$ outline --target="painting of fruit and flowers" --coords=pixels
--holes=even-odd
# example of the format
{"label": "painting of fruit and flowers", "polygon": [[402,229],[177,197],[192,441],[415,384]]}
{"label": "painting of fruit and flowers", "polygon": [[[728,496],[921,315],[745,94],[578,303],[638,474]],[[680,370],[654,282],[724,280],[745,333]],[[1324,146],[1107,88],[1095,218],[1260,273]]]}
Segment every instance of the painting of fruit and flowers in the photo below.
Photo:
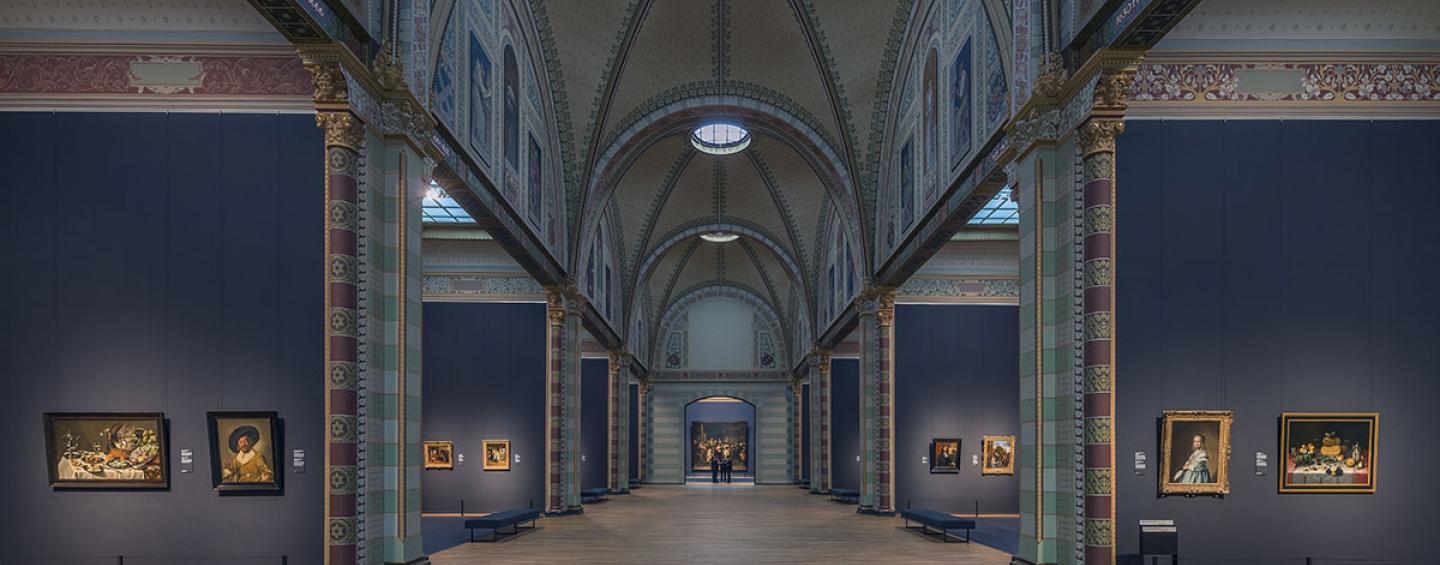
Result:
{"label": "painting of fruit and flowers", "polygon": [[1281,422],[1281,449],[1284,456],[1285,467],[1281,475],[1280,492],[1285,493],[1308,492],[1348,492],[1375,493],[1378,431],[1378,413],[1284,413]]}
{"label": "painting of fruit and flowers", "polygon": [[45,418],[47,457],[51,486],[58,489],[162,489],[168,487],[163,415],[156,413],[46,413]]}

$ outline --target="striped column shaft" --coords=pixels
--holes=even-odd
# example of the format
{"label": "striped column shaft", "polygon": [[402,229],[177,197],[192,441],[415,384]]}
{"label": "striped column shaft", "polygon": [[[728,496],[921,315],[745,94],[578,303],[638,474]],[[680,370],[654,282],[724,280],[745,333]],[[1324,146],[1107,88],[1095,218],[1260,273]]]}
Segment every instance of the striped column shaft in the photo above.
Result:
{"label": "striped column shaft", "polygon": [[608,433],[607,442],[608,448],[607,479],[608,487],[611,492],[619,492],[622,484],[620,473],[620,462],[621,448],[620,444],[621,404],[621,380],[620,376],[624,353],[620,351],[611,351],[609,355],[608,376]]}
{"label": "striped column shaft", "polygon": [[818,408],[819,412],[820,446],[820,492],[828,493],[833,485],[832,480],[831,443],[832,439],[831,422],[831,359],[829,350],[822,350],[818,357],[819,397]]}
{"label": "striped column shaft", "polygon": [[794,482],[798,483],[802,481],[803,473],[803,411],[803,384],[799,380],[792,382],[791,391],[791,411],[792,420],[793,469],[792,474]]}
{"label": "striped column shaft", "polygon": [[1115,137],[1124,130],[1124,121],[1109,119],[1092,119],[1080,127],[1078,139],[1083,159],[1084,240],[1083,245],[1083,375],[1085,531],[1085,554],[1087,563],[1106,564],[1114,562],[1114,435],[1113,431],[1114,335],[1114,175]]}
{"label": "striped column shaft", "polygon": [[547,291],[547,452],[546,513],[563,513],[566,509],[566,480],[567,476],[566,445],[566,356],[567,316],[565,298],[561,291]]}
{"label": "striped column shaft", "polygon": [[649,473],[649,461],[648,456],[649,450],[648,441],[650,436],[649,431],[649,403],[647,402],[651,385],[642,381],[637,388],[637,414],[638,420],[637,425],[638,464],[637,475],[640,482],[644,483],[648,481]]}
{"label": "striped column shaft", "polygon": [[821,439],[823,435],[821,420],[821,389],[818,360],[812,356],[807,359],[807,378],[810,384],[809,397],[809,409],[807,415],[810,422],[811,437],[810,448],[811,459],[810,464],[810,490],[812,494],[822,493],[823,472],[822,463]]}
{"label": "striped column shaft", "polygon": [[859,462],[859,484],[858,511],[862,513],[875,513],[878,491],[877,482],[877,432],[878,412],[876,403],[878,375],[878,326],[876,322],[876,292],[872,289],[867,289],[862,296],[859,318],[860,346],[858,416]]}
{"label": "striped column shaft", "polygon": [[895,305],[893,292],[879,295],[876,316],[877,360],[877,372],[874,386],[875,436],[875,513],[886,514],[894,512],[893,496],[894,488],[893,459],[892,447],[894,438],[893,421],[893,350],[892,346]]}
{"label": "striped column shaft", "polygon": [[325,131],[326,155],[325,265],[326,279],[325,295],[326,423],[327,429],[325,494],[327,543],[326,563],[351,565],[357,560],[358,356],[358,201],[359,193],[357,157],[364,134],[364,125],[350,112],[319,112],[316,117],[317,126]]}

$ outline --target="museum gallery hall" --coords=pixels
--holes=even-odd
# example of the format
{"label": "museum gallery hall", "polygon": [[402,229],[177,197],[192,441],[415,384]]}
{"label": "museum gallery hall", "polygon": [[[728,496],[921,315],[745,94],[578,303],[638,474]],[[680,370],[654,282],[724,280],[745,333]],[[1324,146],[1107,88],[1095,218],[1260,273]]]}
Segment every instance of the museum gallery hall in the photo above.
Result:
{"label": "museum gallery hall", "polygon": [[0,0],[0,425],[8,439],[0,482],[0,565],[462,565],[500,563],[956,563],[978,565],[1440,565],[1435,540],[1440,314],[1440,0]]}

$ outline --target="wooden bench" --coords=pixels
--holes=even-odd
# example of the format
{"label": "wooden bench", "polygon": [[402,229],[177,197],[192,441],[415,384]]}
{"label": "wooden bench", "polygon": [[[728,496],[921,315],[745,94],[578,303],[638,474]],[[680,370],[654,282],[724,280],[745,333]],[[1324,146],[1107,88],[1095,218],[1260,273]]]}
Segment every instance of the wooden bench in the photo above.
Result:
{"label": "wooden bench", "polygon": [[899,512],[904,519],[906,528],[910,528],[909,524],[913,521],[921,525],[922,533],[927,535],[932,528],[939,532],[944,541],[950,542],[950,530],[965,530],[965,543],[970,543],[970,532],[975,528],[976,522],[971,519],[960,518],[946,513],[925,509],[904,509]]}
{"label": "wooden bench", "polygon": [[607,488],[601,487],[587,489],[580,491],[582,503],[589,502],[597,502],[607,497],[609,492]]}
{"label": "wooden bench", "polygon": [[530,522],[531,528],[535,527],[535,523],[540,515],[540,511],[536,509],[511,509],[479,517],[466,519],[464,525],[469,531],[471,542],[475,542],[474,531],[478,529],[488,529],[492,531],[492,537],[489,541],[496,541],[502,533],[502,529],[508,527],[512,529],[511,534],[518,533],[520,524]]}
{"label": "wooden bench", "polygon": [[842,502],[849,501],[858,502],[859,493],[857,490],[842,488],[832,488],[829,492],[830,498],[833,500]]}

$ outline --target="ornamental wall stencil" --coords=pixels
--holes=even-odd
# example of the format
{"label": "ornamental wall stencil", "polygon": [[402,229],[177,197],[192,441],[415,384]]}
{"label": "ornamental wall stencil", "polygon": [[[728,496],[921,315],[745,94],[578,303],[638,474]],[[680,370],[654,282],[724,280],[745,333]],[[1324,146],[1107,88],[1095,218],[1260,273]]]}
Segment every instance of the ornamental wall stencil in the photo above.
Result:
{"label": "ornamental wall stencil", "polygon": [[297,56],[157,56],[153,55],[9,53],[0,55],[0,94],[113,94],[300,96],[309,98],[314,90],[311,77]]}
{"label": "ornamental wall stencil", "polygon": [[[1271,63],[1163,64],[1140,64],[1126,97],[1132,101],[1306,101],[1310,102],[1341,101],[1440,101],[1440,64],[1343,64]],[[1293,84],[1286,81],[1293,76]]]}

